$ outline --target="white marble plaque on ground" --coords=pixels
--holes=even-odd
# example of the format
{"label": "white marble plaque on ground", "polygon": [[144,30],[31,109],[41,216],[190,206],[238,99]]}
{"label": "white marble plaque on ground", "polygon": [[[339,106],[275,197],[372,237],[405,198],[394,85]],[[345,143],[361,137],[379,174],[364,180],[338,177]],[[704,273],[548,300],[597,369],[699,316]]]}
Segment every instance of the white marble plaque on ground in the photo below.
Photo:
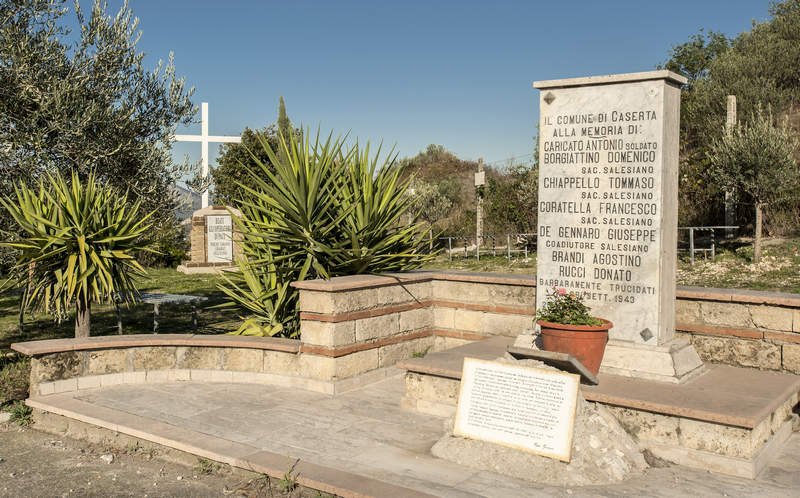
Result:
{"label": "white marble plaque on ground", "polygon": [[231,215],[213,215],[206,217],[207,243],[207,262],[212,263],[223,263],[232,262],[233,256],[233,242],[232,235],[233,231]]}
{"label": "white marble plaque on ground", "polygon": [[568,462],[571,457],[572,444],[580,376],[553,370],[527,367],[469,358],[465,357],[454,429],[455,435],[489,442]]}

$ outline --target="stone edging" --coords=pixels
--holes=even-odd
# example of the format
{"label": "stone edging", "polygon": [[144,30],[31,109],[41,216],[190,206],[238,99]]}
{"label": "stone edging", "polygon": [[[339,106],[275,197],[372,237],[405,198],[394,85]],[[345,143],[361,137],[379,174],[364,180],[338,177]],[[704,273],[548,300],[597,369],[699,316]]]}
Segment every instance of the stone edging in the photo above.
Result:
{"label": "stone edging", "polygon": [[[292,283],[296,289],[326,292],[339,292],[437,280],[536,287],[536,276],[532,275],[444,271],[415,271],[415,272],[381,275],[361,275],[338,277],[327,280],[312,280]],[[800,308],[800,294],[739,289],[735,289],[677,286],[676,293],[677,298],[751,304],[767,304]]]}
{"label": "stone edging", "polygon": [[300,340],[270,337],[254,337],[223,335],[171,334],[136,334],[117,336],[101,336],[85,338],[42,340],[10,344],[12,349],[25,355],[32,356],[61,352],[140,347],[153,347],[176,346],[256,349],[276,351],[291,353],[298,353],[300,349]]}
{"label": "stone edging", "polygon": [[761,304],[794,307],[800,308],[800,295],[797,294],[751,290],[693,287],[677,286],[676,297],[680,299],[701,300],[725,302],[744,304]]}
{"label": "stone edging", "polygon": [[330,392],[329,382],[318,380],[260,372],[213,370],[199,369],[173,369],[171,370],[154,370],[125,372],[97,375],[91,375],[38,383],[38,395],[43,396],[121,385],[131,385],[186,381],[257,384],[274,385],[304,389],[320,392]]}
{"label": "stone edging", "polygon": [[319,279],[291,283],[295,289],[325,292],[340,292],[414,283],[420,283],[435,280],[523,286],[536,287],[536,277],[531,275],[467,272],[415,271],[406,273],[394,273],[382,275],[359,275],[336,277],[326,280]]}
{"label": "stone edging", "polygon": [[476,341],[485,339],[490,336],[467,331],[446,329],[426,328],[426,329],[413,331],[386,337],[381,339],[364,342],[355,343],[350,345],[334,347],[309,344],[301,344],[300,353],[336,358],[354,353],[400,343],[426,337],[447,337],[472,341]]}
{"label": "stone edging", "polygon": [[368,318],[372,318],[395,313],[433,307],[450,308],[461,310],[520,315],[532,315],[536,312],[534,306],[517,306],[467,303],[463,302],[439,300],[423,300],[408,304],[386,306],[359,311],[329,314],[304,311],[300,313],[300,319],[314,321],[330,323],[339,323]]}

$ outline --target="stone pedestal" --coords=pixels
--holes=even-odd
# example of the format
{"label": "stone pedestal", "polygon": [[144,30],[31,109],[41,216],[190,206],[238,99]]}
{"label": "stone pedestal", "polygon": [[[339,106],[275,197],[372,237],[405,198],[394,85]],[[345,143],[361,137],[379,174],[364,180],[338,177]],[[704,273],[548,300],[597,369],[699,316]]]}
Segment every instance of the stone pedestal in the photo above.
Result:
{"label": "stone pedestal", "polygon": [[614,322],[601,372],[678,382],[703,365],[690,344],[674,339],[676,274],[678,160],[680,87],[687,79],[668,71],[649,72],[537,82],[533,86],[540,90],[539,215],[537,274],[537,302],[540,306],[554,286],[581,294],[594,315]]}
{"label": "stone pedestal", "polygon": [[183,273],[216,273],[223,270],[233,268],[240,253],[239,241],[241,237],[233,222],[233,217],[242,215],[238,210],[222,206],[210,206],[194,212],[191,219],[191,225],[189,236],[191,247],[189,260],[178,266],[177,270]]}

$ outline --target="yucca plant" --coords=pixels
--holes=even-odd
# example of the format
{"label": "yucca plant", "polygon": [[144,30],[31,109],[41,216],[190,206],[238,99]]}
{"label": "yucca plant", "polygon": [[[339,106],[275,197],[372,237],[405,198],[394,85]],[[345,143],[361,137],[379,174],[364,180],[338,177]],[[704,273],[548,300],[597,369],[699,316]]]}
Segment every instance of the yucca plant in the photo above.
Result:
{"label": "yucca plant", "polygon": [[74,305],[75,311],[75,337],[90,336],[90,316],[92,303],[115,302],[129,303],[135,301],[137,294],[135,283],[137,277],[145,275],[145,271],[133,256],[135,252],[149,250],[140,240],[149,227],[147,221],[153,213],[141,214],[139,201],[129,204],[127,194],[120,194],[110,187],[104,185],[91,173],[83,184],[74,171],[69,182],[59,173],[45,175],[34,189],[22,183],[15,186],[14,195],[0,198],[0,202],[17,224],[22,235],[18,240],[2,244],[17,250],[16,263],[6,284],[23,289],[21,306],[22,310],[43,310],[62,320]]}
{"label": "yucca plant", "polygon": [[270,160],[271,168],[264,165],[252,154],[257,167],[248,172],[248,182],[240,184],[244,196],[238,203],[243,214],[236,222],[243,236],[241,243],[245,260],[238,262],[238,271],[226,275],[220,287],[231,300],[229,305],[241,307],[250,313],[238,334],[297,336],[297,293],[289,284],[294,281],[362,273],[376,273],[416,269],[432,256],[426,252],[422,224],[401,225],[400,220],[410,207],[405,192],[408,183],[400,180],[402,171],[393,154],[381,161],[380,150],[372,157],[368,145],[362,149],[357,145],[347,147],[341,138],[313,136],[307,131],[300,137],[281,137],[280,151],[274,151],[266,141],[260,143]]}
{"label": "yucca plant", "polygon": [[345,243],[342,247],[344,266],[335,270],[337,275],[402,271],[418,268],[426,261],[432,258],[424,239],[425,224],[416,222],[404,225],[400,220],[410,212],[412,199],[407,195],[410,179],[402,180],[402,168],[393,150],[381,161],[381,147],[371,156],[369,143],[363,149],[356,145],[352,150],[351,161],[347,164],[343,198],[344,226],[341,235],[345,236]]}

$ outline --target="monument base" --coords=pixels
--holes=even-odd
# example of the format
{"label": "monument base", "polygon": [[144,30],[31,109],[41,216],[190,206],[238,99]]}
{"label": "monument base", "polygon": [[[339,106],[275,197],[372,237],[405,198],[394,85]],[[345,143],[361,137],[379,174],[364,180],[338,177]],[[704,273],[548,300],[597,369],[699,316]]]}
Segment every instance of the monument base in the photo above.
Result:
{"label": "monument base", "polygon": [[[753,479],[770,460],[779,454],[797,417],[794,413],[800,391],[800,376],[775,372],[713,364],[686,371],[681,377],[685,382],[664,382],[607,374],[601,369],[598,386],[581,385],[582,396],[588,401],[604,405],[636,439],[641,449],[646,449],[659,458],[690,467]],[[406,387],[401,406],[414,411],[442,416],[452,416],[456,410],[464,357],[496,359],[505,353],[513,338],[493,337],[485,340],[399,362],[398,366],[406,370]],[[679,347],[670,355],[673,365],[685,365],[685,357],[696,356],[694,350]],[[635,350],[647,359],[645,348]]]}
{"label": "monument base", "polygon": [[671,383],[682,383],[702,373],[705,369],[702,361],[692,345],[687,340],[676,338],[666,343],[656,346],[633,343],[628,341],[610,340],[607,344],[600,370],[601,373]]}

